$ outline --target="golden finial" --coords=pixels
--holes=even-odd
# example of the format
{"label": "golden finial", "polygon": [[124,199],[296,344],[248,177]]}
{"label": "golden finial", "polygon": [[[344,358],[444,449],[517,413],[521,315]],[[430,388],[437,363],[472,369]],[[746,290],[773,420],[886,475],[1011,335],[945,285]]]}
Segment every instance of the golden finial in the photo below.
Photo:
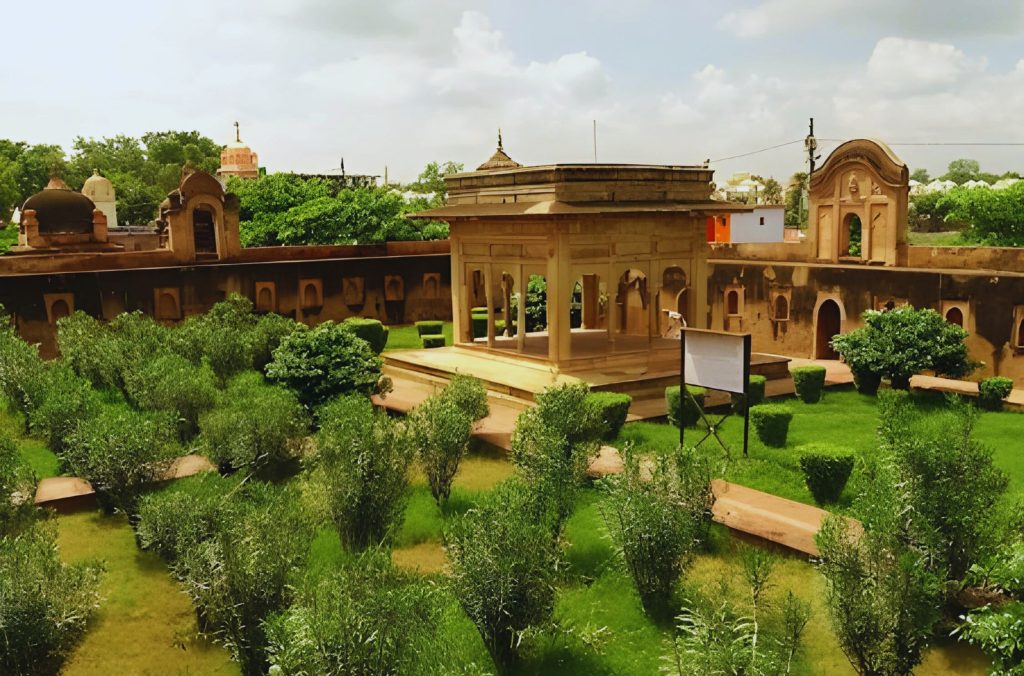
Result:
{"label": "golden finial", "polygon": [[502,134],[501,129],[502,128],[498,128],[498,148],[499,150],[503,150]]}

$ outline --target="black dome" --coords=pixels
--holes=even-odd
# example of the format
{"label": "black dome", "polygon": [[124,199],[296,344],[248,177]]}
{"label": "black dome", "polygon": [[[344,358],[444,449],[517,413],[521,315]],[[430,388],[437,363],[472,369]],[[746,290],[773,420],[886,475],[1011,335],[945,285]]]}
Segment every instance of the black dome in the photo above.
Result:
{"label": "black dome", "polygon": [[52,179],[45,189],[27,198],[22,207],[22,213],[30,209],[35,210],[40,234],[90,234],[93,230],[93,212],[96,206],[86,195],[71,190],[59,179]]}

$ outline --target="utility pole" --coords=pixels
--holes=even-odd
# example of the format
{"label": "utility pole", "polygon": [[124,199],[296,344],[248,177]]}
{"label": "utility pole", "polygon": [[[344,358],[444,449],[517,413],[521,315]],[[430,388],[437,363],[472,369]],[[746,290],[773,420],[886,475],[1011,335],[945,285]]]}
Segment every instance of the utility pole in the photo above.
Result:
{"label": "utility pole", "polygon": [[597,163],[597,141],[596,122],[595,118],[593,121],[593,159],[594,163]]}
{"label": "utility pole", "polygon": [[809,175],[812,174],[815,168],[815,160],[821,157],[815,155],[817,148],[817,141],[814,135],[814,120],[813,117],[809,119],[809,132],[805,140],[805,147],[808,153],[809,171]]}

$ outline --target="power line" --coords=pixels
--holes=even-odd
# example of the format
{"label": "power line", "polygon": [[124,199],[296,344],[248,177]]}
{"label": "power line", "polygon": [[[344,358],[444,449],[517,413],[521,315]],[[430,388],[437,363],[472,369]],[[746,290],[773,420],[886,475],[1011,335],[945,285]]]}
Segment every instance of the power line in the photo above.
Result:
{"label": "power line", "polygon": [[[1024,142],[891,142],[885,141],[886,145],[893,146],[1002,146],[1013,147],[1024,146]],[[850,139],[838,139],[826,138],[821,140],[831,142],[844,142]]]}
{"label": "power line", "polygon": [[802,143],[804,139],[797,139],[795,140],[779,144],[753,151],[716,159],[711,160],[712,163],[725,161],[753,155],[791,145],[798,143]]}

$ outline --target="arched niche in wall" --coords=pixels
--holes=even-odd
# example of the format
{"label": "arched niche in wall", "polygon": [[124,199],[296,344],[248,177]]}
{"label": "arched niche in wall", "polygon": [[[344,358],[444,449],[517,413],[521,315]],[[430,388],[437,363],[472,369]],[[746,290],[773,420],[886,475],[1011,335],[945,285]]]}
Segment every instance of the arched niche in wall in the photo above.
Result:
{"label": "arched niche in wall", "polygon": [[769,317],[772,323],[773,331],[773,337],[777,339],[785,335],[788,330],[789,321],[791,316],[792,288],[787,286],[771,286],[769,290]]}
{"label": "arched niche in wall", "polygon": [[346,277],[342,279],[342,294],[344,303],[350,307],[361,307],[365,302],[365,279],[362,277]]}
{"label": "arched niche in wall", "polygon": [[154,318],[160,321],[176,321],[182,318],[180,298],[180,289],[176,287],[163,287],[154,289]]}
{"label": "arched niche in wall", "polygon": [[738,279],[734,279],[732,284],[727,285],[723,291],[723,327],[725,331],[738,332],[743,330],[743,318],[745,311],[745,289],[744,285],[740,283]]}
{"label": "arched niche in wall", "polygon": [[323,307],[323,288],[321,279],[299,279],[299,293],[300,309],[307,311],[317,311]]}
{"label": "arched niche in wall", "polygon": [[423,274],[423,298],[428,299],[439,299],[441,296],[441,274],[437,272],[429,272]]}
{"label": "arched niche in wall", "polygon": [[972,320],[969,301],[961,300],[943,300],[940,304],[940,313],[947,322],[957,325],[966,330],[971,331],[971,320]]}
{"label": "arched niche in wall", "polygon": [[401,301],[405,299],[404,288],[404,278],[400,275],[386,275],[384,278],[384,295],[386,301]]}
{"label": "arched niche in wall", "polygon": [[818,359],[838,360],[839,356],[831,346],[831,339],[842,332],[846,319],[845,307],[838,295],[820,293],[814,311],[814,347],[813,358]]}
{"label": "arched niche in wall", "polygon": [[1019,354],[1024,354],[1024,305],[1019,305],[1014,307],[1014,315],[1010,342],[1013,349]]}
{"label": "arched niche in wall", "polygon": [[46,309],[48,322],[52,325],[55,325],[59,319],[69,316],[75,311],[74,295],[71,293],[52,293],[48,294],[44,294],[44,305]]}
{"label": "arched niche in wall", "polygon": [[649,296],[647,275],[643,271],[631,268],[625,271],[619,279],[616,300],[619,307],[618,319],[619,323],[618,329],[622,334],[649,336],[649,325],[648,314]]}
{"label": "arched niche in wall", "polygon": [[255,282],[255,310],[258,312],[277,312],[276,283],[271,281]]}

